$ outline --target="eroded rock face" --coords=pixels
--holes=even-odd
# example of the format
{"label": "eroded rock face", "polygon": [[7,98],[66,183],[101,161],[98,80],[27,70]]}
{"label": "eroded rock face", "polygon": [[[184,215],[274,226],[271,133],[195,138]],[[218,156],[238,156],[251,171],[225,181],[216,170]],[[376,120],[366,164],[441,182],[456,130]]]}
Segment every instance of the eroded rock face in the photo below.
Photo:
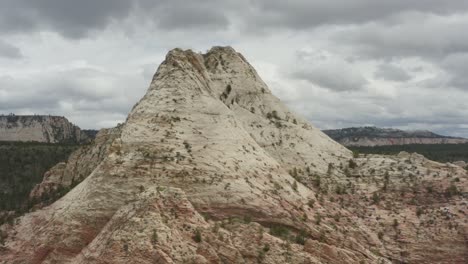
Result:
{"label": "eroded rock face", "polygon": [[[456,165],[431,161],[416,153],[402,152],[396,156],[376,155],[362,155],[345,163],[331,165],[328,175],[321,177],[321,184],[317,188],[315,179],[305,179],[304,183],[316,192],[321,205],[326,208],[323,212],[330,224],[353,234],[360,241],[350,225],[365,227],[367,237],[365,242],[371,251],[396,263],[465,263],[468,257],[465,243],[468,227],[466,220],[467,208],[468,175],[466,170]],[[335,176],[342,172],[346,175],[344,179]]]}
{"label": "eroded rock face", "polygon": [[78,127],[69,122],[66,118],[57,116],[47,116],[33,115],[35,116],[0,115],[0,141],[22,141],[26,142],[31,141],[49,143],[86,143],[92,139]]}
{"label": "eroded rock face", "polygon": [[[118,133],[93,147],[106,146],[95,163],[83,168],[89,156],[77,153],[75,165],[61,164],[52,170],[41,186],[47,186],[49,178],[52,182],[70,182],[79,174],[84,180],[58,201],[49,206],[21,217],[14,226],[6,228],[8,236],[0,253],[0,263],[388,263],[398,255],[397,246],[387,249],[374,230],[356,214],[369,205],[364,202],[371,193],[354,175],[372,178],[359,158],[351,164],[352,153],[332,140],[300,117],[291,112],[276,98],[245,59],[231,48],[214,47],[206,55],[177,49],[171,51],[156,73],[146,95],[133,109]],[[332,194],[339,188],[350,188],[349,194]],[[414,158],[421,167],[429,166],[424,158]],[[466,186],[466,178],[456,184],[463,190]],[[455,261],[462,259],[457,248]],[[351,201],[357,208],[343,204]],[[422,263],[418,257],[410,257]],[[372,161],[373,167],[380,163]]]}

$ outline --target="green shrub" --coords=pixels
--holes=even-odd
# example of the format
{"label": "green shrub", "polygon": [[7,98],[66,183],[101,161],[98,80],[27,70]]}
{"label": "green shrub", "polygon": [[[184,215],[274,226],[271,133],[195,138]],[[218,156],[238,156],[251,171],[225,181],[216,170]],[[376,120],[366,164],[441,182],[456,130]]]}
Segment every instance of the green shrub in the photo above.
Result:
{"label": "green shrub", "polygon": [[374,192],[372,196],[372,200],[373,204],[377,204],[379,203],[381,199],[379,194],[376,192]]}
{"label": "green shrub", "polygon": [[302,231],[298,233],[295,237],[294,242],[297,244],[304,245],[307,238],[307,233],[304,231]]}
{"label": "green shrub", "polygon": [[317,213],[316,215],[315,213],[315,223],[318,225],[320,225],[322,217],[321,216],[321,215]]}
{"label": "green shrub", "polygon": [[202,242],[202,237],[201,232],[198,228],[197,230],[196,228],[195,233],[193,237],[194,241],[198,243]]}
{"label": "green shrub", "polygon": [[354,150],[353,153],[353,158],[358,158],[359,156],[359,151],[358,150]]}
{"label": "green shrub", "polygon": [[445,192],[445,196],[447,197],[451,197],[455,195],[458,195],[459,193],[459,192],[456,186],[452,183],[449,187],[446,188]]}
{"label": "green shrub", "polygon": [[285,239],[287,239],[289,235],[290,232],[289,229],[284,226],[280,225],[275,225],[270,228],[270,233],[271,235]]}
{"label": "green shrub", "polygon": [[298,185],[296,180],[295,179],[292,185],[292,189],[295,191],[299,190],[298,189]]}
{"label": "green shrub", "polygon": [[321,184],[321,177],[318,175],[316,175],[315,179],[313,181],[313,183],[312,181],[314,187],[319,188]]}
{"label": "green shrub", "polygon": [[424,212],[422,208],[418,207],[416,211],[417,218],[418,217],[420,217],[423,213]]}
{"label": "green shrub", "polygon": [[385,146],[365,147],[348,147],[354,151],[359,151],[360,153],[379,154],[393,155],[397,154],[402,151],[405,151],[411,153],[416,152],[423,155],[428,159],[445,163],[445,162],[462,161],[468,162],[468,144],[420,144],[398,145]]}
{"label": "green shrub", "polygon": [[153,229],[153,231],[151,239],[152,244],[157,244],[158,240],[158,235],[156,229]]}
{"label": "green shrub", "polygon": [[379,240],[382,240],[384,235],[384,234],[381,230],[380,232],[379,230],[378,235]]}

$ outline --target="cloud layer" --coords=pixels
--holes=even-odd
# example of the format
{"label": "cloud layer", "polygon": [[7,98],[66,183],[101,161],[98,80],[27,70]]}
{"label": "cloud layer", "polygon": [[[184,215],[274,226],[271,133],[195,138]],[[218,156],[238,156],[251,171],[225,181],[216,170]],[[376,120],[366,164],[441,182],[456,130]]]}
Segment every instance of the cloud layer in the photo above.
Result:
{"label": "cloud layer", "polygon": [[407,129],[430,129],[443,134],[468,137],[468,74],[468,45],[468,1],[413,0],[377,1],[372,0],[328,1],[294,0],[290,1],[268,0],[205,0],[193,1],[171,0],[82,0],[0,0],[0,113],[63,114],[84,128],[97,128],[115,125],[123,120],[130,109],[145,92],[152,75],[168,50],[175,47],[189,48],[204,51],[215,45],[231,45],[248,58],[277,95],[291,107],[322,128],[331,128],[364,125],[390,126]]}

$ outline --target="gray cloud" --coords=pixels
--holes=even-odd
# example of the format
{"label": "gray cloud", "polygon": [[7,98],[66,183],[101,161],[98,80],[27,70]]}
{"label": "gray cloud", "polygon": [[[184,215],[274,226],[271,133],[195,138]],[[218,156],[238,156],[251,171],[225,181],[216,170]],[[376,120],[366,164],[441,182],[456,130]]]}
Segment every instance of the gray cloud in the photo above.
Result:
{"label": "gray cloud", "polygon": [[406,71],[401,68],[391,64],[385,63],[379,65],[374,75],[377,79],[382,79],[392,81],[397,81],[402,82],[407,81],[411,79],[411,77]]}
{"label": "gray cloud", "polygon": [[464,33],[468,27],[468,1],[412,0],[378,1],[372,0],[329,1],[307,0],[202,0],[196,1],[174,0],[34,0],[0,0],[0,46],[0,112],[58,114],[67,116],[84,128],[111,126],[123,120],[130,109],[144,93],[150,79],[167,50],[176,46],[203,51],[214,45],[231,45],[245,55],[275,92],[290,106],[323,128],[364,125],[393,126],[403,128],[431,129],[451,135],[468,135],[467,84],[468,36]]}
{"label": "gray cloud", "polygon": [[443,15],[461,12],[468,9],[468,3],[463,1],[451,2],[432,0],[418,1],[420,0],[404,0],[384,1],[362,0],[349,1],[331,0],[326,1],[314,0],[294,0],[290,1],[272,0],[260,0],[253,2],[253,11],[251,11],[250,21],[258,23],[263,27],[269,27],[275,29],[279,27],[298,29],[304,29],[311,28],[326,24],[357,24],[389,18],[393,16],[401,13],[417,11]]}
{"label": "gray cloud", "polygon": [[48,29],[56,31],[64,36],[72,38],[80,38],[86,36],[90,31],[103,29],[115,19],[122,19],[129,15],[132,7],[132,1],[124,0],[84,0],[80,1],[64,0],[37,0],[33,1],[23,0],[3,0],[0,5],[0,30],[8,32],[25,32],[44,29]]}
{"label": "gray cloud", "polygon": [[222,10],[233,6],[228,1],[222,2],[211,0],[205,0],[196,3],[178,0],[174,1],[166,0],[157,1],[147,0],[84,0],[80,1],[68,0],[1,0],[0,5],[0,31],[6,33],[21,33],[39,30],[50,30],[55,31],[65,37],[74,39],[87,37],[90,33],[105,29],[113,23],[123,23],[131,17],[137,20],[146,19],[161,28],[167,30],[205,27],[210,28],[225,28],[230,23]]}
{"label": "gray cloud", "polygon": [[[52,114],[75,115],[82,112],[85,115],[79,119],[84,121],[92,112],[92,115],[107,116],[118,116],[125,117],[130,110],[133,104],[135,104],[139,98],[139,94],[143,93],[145,89],[145,82],[137,74],[136,78],[127,76],[123,77],[108,72],[104,72],[91,68],[73,68],[73,69],[45,72],[38,74],[34,74],[28,77],[21,77],[17,78],[9,76],[0,76],[0,113],[21,113]],[[136,85],[140,84],[140,92],[136,93],[128,90],[127,85]],[[85,127],[95,127],[89,120],[80,124]],[[105,119],[100,121],[105,123]]]}
{"label": "gray cloud", "polygon": [[442,59],[437,64],[441,72],[435,75],[425,79],[419,83],[421,85],[430,88],[434,89],[441,88],[447,89],[448,88],[455,88],[467,91],[468,89],[468,76],[465,74],[468,70],[468,66],[465,64],[468,59],[468,52],[466,53],[456,53],[448,55]]}
{"label": "gray cloud", "polygon": [[366,99],[367,93],[340,94],[329,96],[325,95],[321,98],[309,96],[305,93],[301,95],[304,98],[290,103],[291,106],[313,121],[317,125],[322,128],[335,128],[368,125],[373,125],[381,127],[393,127],[405,129],[429,129],[446,135],[467,136],[466,131],[468,126],[465,120],[468,115],[468,108],[464,102],[468,99],[468,95],[460,91],[456,91],[451,94],[447,94],[441,95],[438,90],[425,91],[420,88],[414,89],[402,90],[398,97],[393,98],[370,100]]}
{"label": "gray cloud", "polygon": [[152,20],[156,23],[158,27],[166,30],[181,29],[225,29],[230,23],[226,14],[226,10],[233,7],[230,1],[223,1],[207,0],[196,2],[192,1],[170,0],[165,0],[161,1],[148,1],[145,6],[150,9],[143,10],[150,20]]}
{"label": "gray cloud", "polygon": [[292,71],[290,75],[293,78],[305,80],[321,87],[337,91],[346,91],[363,89],[368,82],[359,71],[353,68],[352,64],[338,57],[332,55],[326,52],[320,52],[312,53],[303,51],[297,53],[297,66]]}
{"label": "gray cloud", "polygon": [[335,30],[332,34],[331,38],[336,44],[352,45],[352,49],[359,55],[369,58],[395,58],[409,56],[414,56],[433,59],[434,58],[439,59],[453,53],[464,52],[468,52],[468,36],[464,33],[468,27],[468,12],[463,15],[443,16],[437,16],[432,14],[412,13],[403,14],[397,18],[397,22],[389,24],[386,20],[359,25],[353,25]]}
{"label": "gray cloud", "polygon": [[21,58],[22,56],[20,49],[8,43],[1,40],[0,41],[0,58],[14,59]]}
{"label": "gray cloud", "polygon": [[448,84],[451,86],[467,90],[468,92],[468,74],[467,76],[468,68],[468,52],[464,53],[460,53],[452,54],[444,58],[441,64],[442,67],[450,76]]}
{"label": "gray cloud", "polygon": [[244,27],[250,31],[262,31],[268,29],[276,30],[282,28],[294,30],[309,29],[325,25],[354,25],[377,21],[385,21],[386,25],[398,25],[402,15],[409,14],[414,17],[415,12],[436,15],[446,15],[462,13],[468,11],[468,2],[462,1],[456,1],[447,2],[436,0],[401,0],[378,2],[371,0],[359,0],[347,1],[331,0],[327,1],[315,0],[294,0],[290,1],[270,0],[226,0],[222,1],[210,0],[191,1],[173,0],[100,0],[96,1],[92,0],[75,1],[71,0],[1,0],[0,5],[0,31],[7,32],[25,32],[44,29],[58,32],[64,36],[71,38],[79,38],[86,37],[89,33],[107,28],[111,23],[124,23],[128,18],[139,19],[145,18],[164,30],[195,28],[223,29],[232,24],[234,20],[244,21]]}
{"label": "gray cloud", "polygon": [[[465,74],[467,69],[464,62],[467,58],[468,50],[468,36],[464,33],[468,27],[468,12],[443,16],[430,13],[413,12],[401,14],[395,17],[392,24],[385,20],[381,20],[359,25],[353,25],[331,30],[330,39],[335,45],[346,48],[361,60],[381,60],[385,61],[400,60],[411,58],[417,58],[423,62],[439,69],[438,73],[433,71],[432,76],[419,84],[432,88],[451,88],[468,89],[468,79]],[[385,66],[380,65],[376,70],[374,77],[380,79],[399,81],[411,81],[409,74],[389,65]],[[416,65],[413,69],[419,69],[414,73],[424,74],[424,69]]]}

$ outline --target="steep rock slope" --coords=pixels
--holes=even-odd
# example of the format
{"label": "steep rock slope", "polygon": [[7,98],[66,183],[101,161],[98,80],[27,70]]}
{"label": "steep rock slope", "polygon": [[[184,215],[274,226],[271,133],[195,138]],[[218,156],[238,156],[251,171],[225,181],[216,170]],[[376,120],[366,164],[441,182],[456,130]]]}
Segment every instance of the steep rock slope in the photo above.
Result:
{"label": "steep rock slope", "polygon": [[[132,110],[118,134],[109,141],[103,158],[90,168],[88,176],[61,199],[49,206],[20,218],[14,226],[4,227],[8,235],[0,252],[0,263],[270,263],[389,263],[391,259],[400,260],[398,247],[385,248],[377,233],[363,220],[344,204],[370,195],[363,186],[360,193],[359,181],[352,174],[369,175],[365,166],[360,164],[351,166],[351,152],[332,140],[301,118],[290,112],[268,89],[245,59],[231,48],[215,47],[205,54],[198,54],[191,51],[172,50],[158,69],[146,94]],[[341,190],[348,187],[356,191],[347,199]],[[457,247],[455,263],[463,256]],[[466,183],[464,179],[456,184],[463,190]],[[339,197],[329,194],[339,188]],[[357,203],[361,211],[368,204]],[[404,256],[420,262],[425,263],[413,256]]]}
{"label": "steep rock slope", "polygon": [[395,129],[389,129],[373,127],[354,127],[350,128],[329,130],[324,130],[323,132],[338,142],[346,146],[375,146],[396,145],[419,144],[459,144],[468,143],[468,139],[444,136],[433,133],[429,131],[406,131]]}
{"label": "steep rock slope", "polygon": [[217,95],[231,110],[242,123],[244,128],[259,145],[286,168],[301,166],[311,166],[311,160],[314,170],[322,172],[326,171],[328,163],[326,160],[334,160],[339,156],[346,158],[350,156],[350,152],[341,146],[317,129],[310,125],[307,121],[291,112],[287,108],[279,99],[272,95],[268,88],[255,71],[248,63],[244,57],[230,48],[221,53],[219,48],[214,48],[204,56],[206,67]]}
{"label": "steep rock slope", "polygon": [[[109,154],[92,172],[87,178],[64,197],[45,209],[26,215],[12,231],[6,243],[5,257],[6,261],[26,261],[52,263],[93,259],[88,253],[99,249],[86,247],[99,235],[106,235],[106,224],[112,223],[115,213],[130,203],[139,201],[138,197],[157,187],[164,189],[169,187],[180,189],[197,211],[215,220],[247,215],[264,226],[281,225],[296,230],[307,228],[307,224],[300,220],[304,213],[302,208],[313,193],[293,179],[282,165],[297,162],[305,165],[308,156],[295,159],[288,156],[292,151],[298,158],[302,152],[312,156],[325,155],[331,157],[331,151],[349,158],[350,152],[292,114],[274,98],[249,64],[231,48],[215,48],[204,56],[190,51],[174,50],[169,53],[156,74],[147,93],[131,112],[121,131],[121,136],[115,139],[109,149]],[[287,124],[287,130],[294,134],[317,140],[316,145],[289,150],[293,145],[277,146],[278,154],[267,140],[284,127],[274,123],[287,116],[292,122]],[[193,243],[183,242],[189,251],[183,254],[176,250],[166,250],[167,259],[173,261],[206,258],[193,251]],[[221,63],[232,64],[217,75],[208,71],[210,58],[217,58]],[[225,103],[236,90],[243,105],[236,106],[235,112],[229,108],[237,102]],[[350,251],[336,256],[345,259],[356,259],[363,258],[362,254]],[[232,75],[232,87],[215,82],[221,75]],[[255,121],[266,127],[265,132],[245,127]],[[243,108],[253,106],[259,109],[258,114]],[[325,170],[326,165],[319,163],[315,169]],[[207,251],[215,251],[214,245],[207,246]],[[120,240],[120,250],[127,249]],[[274,120],[266,118],[268,113],[274,116]],[[152,228],[148,225],[145,232],[151,232]],[[116,220],[119,225],[126,225],[120,220]],[[368,259],[376,259],[369,253]],[[252,91],[261,95],[248,94]]]}
{"label": "steep rock slope", "polygon": [[53,116],[45,116],[33,115],[35,116],[0,115],[0,141],[30,141],[50,143],[81,143],[88,142],[92,139],[78,127],[69,122],[65,117]]}

